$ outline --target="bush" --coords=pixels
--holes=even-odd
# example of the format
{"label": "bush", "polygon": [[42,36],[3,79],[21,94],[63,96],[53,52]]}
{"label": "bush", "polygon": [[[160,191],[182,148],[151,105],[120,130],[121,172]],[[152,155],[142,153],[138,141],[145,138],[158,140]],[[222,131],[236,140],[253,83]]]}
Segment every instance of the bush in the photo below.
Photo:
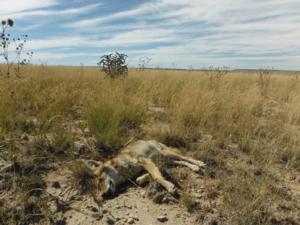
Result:
{"label": "bush", "polygon": [[105,72],[105,74],[111,78],[123,77],[128,75],[128,68],[126,62],[126,58],[129,57],[125,54],[116,52],[117,53],[113,53],[105,55],[102,56],[100,61],[98,62],[98,66],[101,67],[103,72]]}

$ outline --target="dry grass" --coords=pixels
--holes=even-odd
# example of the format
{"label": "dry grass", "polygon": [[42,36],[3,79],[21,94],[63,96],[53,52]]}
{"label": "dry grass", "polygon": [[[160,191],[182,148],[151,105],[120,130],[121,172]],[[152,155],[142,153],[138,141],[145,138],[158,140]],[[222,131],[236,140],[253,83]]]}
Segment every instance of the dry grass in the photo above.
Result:
{"label": "dry grass", "polygon": [[[0,78],[0,147],[4,143],[6,147],[0,149],[0,154],[12,160],[18,154],[8,142],[24,133],[35,135],[54,133],[54,143],[50,147],[51,157],[61,157],[57,152],[72,153],[72,135],[65,124],[83,120],[96,140],[96,148],[102,152],[106,152],[108,156],[113,154],[131,138],[154,138],[169,144],[190,149],[192,144],[210,135],[213,142],[193,151],[204,160],[214,157],[218,159],[218,149],[226,149],[234,143],[239,153],[246,155],[255,167],[271,170],[279,165],[300,171],[300,82],[293,73],[280,73],[264,74],[256,72],[232,72],[219,76],[217,72],[211,71],[204,72],[148,70],[143,71],[129,70],[129,78],[112,80],[105,78],[98,69],[90,68],[70,68],[60,67],[28,66],[24,71],[21,79]],[[243,173],[234,174],[234,183],[238,185],[224,199],[224,203],[230,211],[226,214],[233,224],[268,224],[270,220],[268,208],[269,190],[269,179],[247,177]],[[157,107],[166,116],[156,117],[149,113],[149,107]],[[226,183],[225,191],[232,186],[233,178]],[[152,126],[167,127],[169,129],[145,129]],[[33,157],[46,156],[34,151]],[[249,205],[236,213],[244,203]],[[32,124],[32,120],[37,119],[38,124]],[[246,214],[251,206],[252,214]],[[254,187],[257,183],[261,183],[260,188]],[[251,198],[247,198],[248,193],[252,193]]]}

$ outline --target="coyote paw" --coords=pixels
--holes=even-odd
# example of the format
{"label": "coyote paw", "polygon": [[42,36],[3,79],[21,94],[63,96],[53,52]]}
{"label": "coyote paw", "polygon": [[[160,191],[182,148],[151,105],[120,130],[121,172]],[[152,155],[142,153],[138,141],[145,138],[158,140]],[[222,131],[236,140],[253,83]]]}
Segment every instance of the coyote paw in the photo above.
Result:
{"label": "coyote paw", "polygon": [[172,184],[171,183],[167,189],[168,192],[172,194],[175,194],[176,193],[176,189],[175,185]]}
{"label": "coyote paw", "polygon": [[201,168],[206,167],[206,164],[204,162],[200,161],[197,160],[195,164],[199,167]]}
{"label": "coyote paw", "polygon": [[94,200],[98,205],[102,205],[103,201],[103,199],[101,195],[94,194],[93,196]]}
{"label": "coyote paw", "polygon": [[200,170],[199,166],[195,165],[191,165],[191,167],[190,167],[192,171],[197,172],[201,171]]}

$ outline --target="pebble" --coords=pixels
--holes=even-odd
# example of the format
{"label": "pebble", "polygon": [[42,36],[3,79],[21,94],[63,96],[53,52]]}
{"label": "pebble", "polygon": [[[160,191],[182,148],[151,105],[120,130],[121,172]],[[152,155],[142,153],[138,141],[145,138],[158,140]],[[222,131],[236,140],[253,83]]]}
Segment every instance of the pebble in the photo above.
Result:
{"label": "pebble", "polygon": [[101,213],[93,213],[92,216],[94,218],[97,220],[101,220],[103,218],[103,214]]}
{"label": "pebble", "polygon": [[157,219],[158,221],[163,223],[169,220],[168,219],[168,218],[166,214],[163,214],[157,217]]}
{"label": "pebble", "polygon": [[103,214],[109,213],[108,212],[108,210],[106,209],[104,209],[102,210]]}
{"label": "pebble", "polygon": [[136,221],[132,218],[128,218],[127,221],[128,224],[134,224],[135,222]]}
{"label": "pebble", "polygon": [[122,218],[117,216],[115,218],[116,221],[120,221]]}
{"label": "pebble", "polygon": [[140,219],[138,218],[137,217],[130,214],[129,217],[130,218],[137,221]]}
{"label": "pebble", "polygon": [[107,222],[108,225],[113,225],[117,222],[116,221],[114,218],[110,217],[108,217],[106,222]]}

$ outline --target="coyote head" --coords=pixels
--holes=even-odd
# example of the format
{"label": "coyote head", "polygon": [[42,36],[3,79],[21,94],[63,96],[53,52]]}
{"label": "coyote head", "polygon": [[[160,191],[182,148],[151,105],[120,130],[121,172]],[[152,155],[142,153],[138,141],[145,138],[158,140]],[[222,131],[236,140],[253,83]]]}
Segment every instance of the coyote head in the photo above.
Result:
{"label": "coyote head", "polygon": [[98,188],[97,192],[98,198],[101,198],[111,194],[114,194],[116,190],[116,175],[114,169],[101,163],[102,162],[91,160],[89,160],[84,162],[87,167],[90,171],[91,175],[95,176],[97,180],[97,184]]}

